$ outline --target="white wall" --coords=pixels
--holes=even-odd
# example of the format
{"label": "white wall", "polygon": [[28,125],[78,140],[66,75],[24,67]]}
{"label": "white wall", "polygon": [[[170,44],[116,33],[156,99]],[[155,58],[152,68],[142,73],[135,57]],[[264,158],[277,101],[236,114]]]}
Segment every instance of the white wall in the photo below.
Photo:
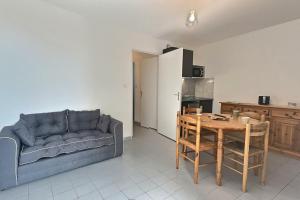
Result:
{"label": "white wall", "polygon": [[300,93],[298,89],[300,82],[299,76],[300,72],[300,38],[300,19],[283,24],[260,30],[228,39],[218,42],[202,46],[195,52],[195,63],[206,66],[207,74],[208,77],[215,77],[215,88],[214,95],[215,99],[214,112],[219,112],[219,101],[235,101],[257,103],[258,95],[270,95],[272,103],[286,105],[288,101],[296,102],[300,102]]}
{"label": "white wall", "polygon": [[18,119],[20,113],[30,113],[54,111],[66,109],[91,109],[98,108],[124,122],[124,137],[132,136],[132,49],[156,54],[160,53],[167,43],[142,34],[127,32],[110,27],[106,25],[88,22],[78,15],[52,6],[47,3],[36,0],[19,1],[15,0],[2,0],[0,4],[0,128],[15,123]]}
{"label": "white wall", "polygon": [[17,121],[20,113],[30,113],[62,110],[67,108],[74,109],[97,108],[90,96],[94,91],[95,87],[91,87],[90,80],[91,72],[88,68],[91,64],[88,27],[86,22],[79,16],[54,7],[42,2],[34,0],[21,1],[13,0],[4,0],[0,2],[0,109],[0,128],[5,125],[9,125]]}
{"label": "white wall", "polygon": [[97,84],[99,88],[97,93],[95,95],[99,101],[102,109],[110,114],[119,118],[124,122],[124,128],[125,136],[132,136],[133,114],[133,93],[132,84],[133,86],[132,50],[138,50],[142,52],[147,52],[153,54],[159,54],[166,45],[168,41],[161,41],[145,35],[120,30],[112,28],[107,29],[98,24],[92,25],[93,29],[94,50],[96,59],[96,63],[95,74],[97,74]]}

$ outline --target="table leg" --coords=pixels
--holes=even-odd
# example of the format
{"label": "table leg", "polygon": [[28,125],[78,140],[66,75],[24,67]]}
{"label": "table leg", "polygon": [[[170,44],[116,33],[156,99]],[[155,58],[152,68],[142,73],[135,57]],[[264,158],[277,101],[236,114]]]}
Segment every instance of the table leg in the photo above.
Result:
{"label": "table leg", "polygon": [[219,129],[218,132],[217,150],[217,156],[216,173],[216,184],[219,186],[223,185],[222,184],[222,170],[223,154],[223,130],[221,129]]}

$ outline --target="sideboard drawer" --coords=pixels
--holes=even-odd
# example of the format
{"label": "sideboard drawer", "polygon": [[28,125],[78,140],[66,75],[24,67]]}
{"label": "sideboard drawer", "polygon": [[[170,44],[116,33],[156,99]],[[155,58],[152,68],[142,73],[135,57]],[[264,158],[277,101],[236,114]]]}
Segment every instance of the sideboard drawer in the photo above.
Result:
{"label": "sideboard drawer", "polygon": [[259,114],[262,115],[264,114],[265,116],[269,116],[269,112],[270,113],[268,109],[265,109],[253,107],[244,107],[242,110],[242,112],[254,112]]}
{"label": "sideboard drawer", "polygon": [[226,114],[231,114],[233,110],[237,110],[241,111],[242,110],[240,106],[232,105],[222,105],[221,109],[221,113]]}
{"label": "sideboard drawer", "polygon": [[288,110],[278,110],[274,109],[273,111],[272,109],[272,116],[277,117],[289,118],[296,119],[300,119],[300,112]]}

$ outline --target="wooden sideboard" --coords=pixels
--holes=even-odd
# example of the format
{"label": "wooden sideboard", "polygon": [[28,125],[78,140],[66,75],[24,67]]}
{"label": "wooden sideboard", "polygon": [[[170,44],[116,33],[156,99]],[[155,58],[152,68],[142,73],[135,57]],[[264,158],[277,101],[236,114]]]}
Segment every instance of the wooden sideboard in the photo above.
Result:
{"label": "wooden sideboard", "polygon": [[258,113],[265,114],[267,120],[269,120],[271,124],[270,133],[270,149],[274,150],[294,156],[300,157],[300,108],[296,108],[284,106],[268,105],[262,105],[246,103],[226,102],[221,102],[221,113],[226,114],[231,114],[233,110],[239,110],[242,112],[249,112],[249,111]]}

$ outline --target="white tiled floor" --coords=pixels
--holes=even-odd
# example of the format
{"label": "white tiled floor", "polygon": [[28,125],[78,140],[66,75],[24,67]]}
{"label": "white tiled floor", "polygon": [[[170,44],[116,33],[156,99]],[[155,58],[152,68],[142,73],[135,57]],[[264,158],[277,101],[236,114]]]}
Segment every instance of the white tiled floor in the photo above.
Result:
{"label": "white tiled floor", "polygon": [[269,157],[268,170],[268,181],[266,186],[259,185],[257,178],[250,172],[248,193],[241,193],[241,177],[233,172],[224,169],[223,186],[221,187],[216,186],[214,177],[215,173],[214,164],[205,168],[200,168],[200,180],[198,185],[192,184],[193,168],[191,163],[186,161],[181,160],[179,170],[175,170],[175,143],[156,133],[153,130],[136,127],[134,128],[135,134],[133,140],[125,142],[124,153],[122,157],[117,158],[102,162],[48,178],[8,190],[0,192],[0,200],[72,200],[76,199],[81,200],[126,200],[130,199],[143,200],[157,200],[161,199],[174,200],[191,200],[195,199],[204,200],[212,200],[216,199],[229,200],[300,200],[300,161],[292,158],[271,152]]}

